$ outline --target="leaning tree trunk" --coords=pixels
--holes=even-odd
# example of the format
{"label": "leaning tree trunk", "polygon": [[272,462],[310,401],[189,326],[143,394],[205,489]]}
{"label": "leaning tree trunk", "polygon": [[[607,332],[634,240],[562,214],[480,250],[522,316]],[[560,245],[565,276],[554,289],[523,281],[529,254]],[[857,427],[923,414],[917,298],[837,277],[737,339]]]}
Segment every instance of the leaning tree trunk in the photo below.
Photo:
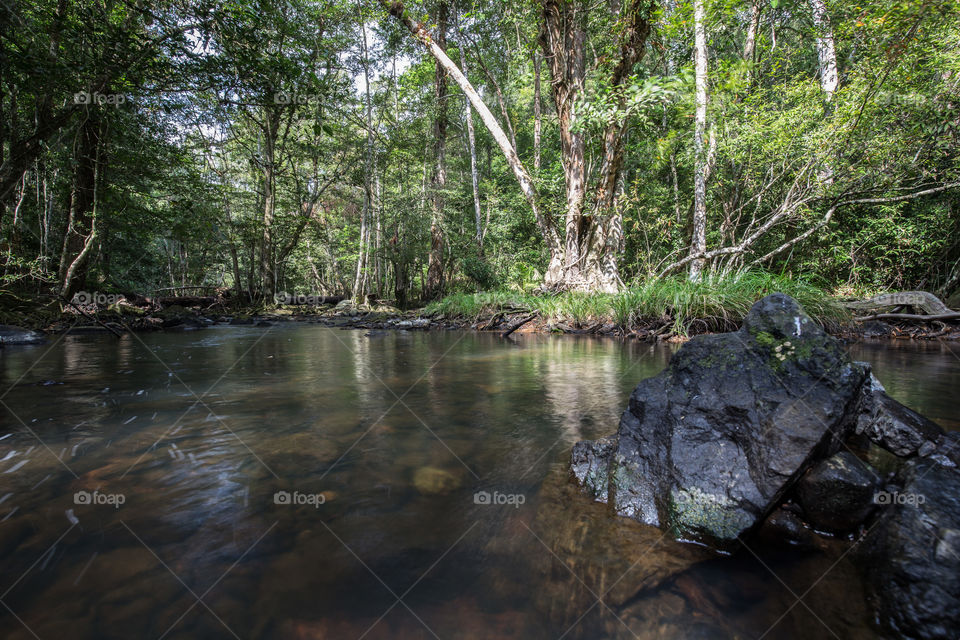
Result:
{"label": "leaning tree trunk", "polygon": [[[695,118],[694,141],[695,154],[693,231],[690,249],[690,256],[702,256],[706,250],[706,187],[707,155],[705,141],[707,106],[707,54],[704,0],[694,0],[694,21],[695,43],[694,49],[695,67]],[[705,264],[705,258],[697,257],[690,261],[689,278],[694,281],[699,280]]]}
{"label": "leaning tree trunk", "polygon": [[435,59],[442,65],[468,98],[503,154],[515,177],[528,204],[533,212],[537,224],[551,257],[545,281],[559,276],[562,257],[562,247],[549,212],[541,210],[535,186],[506,135],[494,116],[474,88],[460,70],[439,46],[434,42],[426,28],[412,20],[400,1],[380,0],[389,13],[402,23],[416,40],[423,44]]}

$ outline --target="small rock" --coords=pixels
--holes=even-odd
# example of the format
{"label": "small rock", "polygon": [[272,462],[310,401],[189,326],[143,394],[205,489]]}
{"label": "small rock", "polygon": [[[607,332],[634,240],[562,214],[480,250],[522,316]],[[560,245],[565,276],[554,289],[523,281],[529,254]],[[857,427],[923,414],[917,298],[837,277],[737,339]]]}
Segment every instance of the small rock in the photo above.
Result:
{"label": "small rock", "polygon": [[770,514],[758,532],[758,536],[762,541],[778,545],[786,544],[806,549],[813,549],[818,547],[816,536],[804,524],[800,518],[789,510],[779,507]]}
{"label": "small rock", "polygon": [[917,413],[888,396],[874,379],[872,388],[863,394],[855,433],[863,433],[879,445],[902,457],[908,457],[917,454],[926,441],[936,443],[944,431],[937,424]]}
{"label": "small rock", "polygon": [[807,518],[813,526],[819,529],[836,533],[851,531],[866,520],[875,507],[874,498],[880,479],[876,472],[848,451],[843,451],[819,463],[801,478],[797,486],[797,495]]}

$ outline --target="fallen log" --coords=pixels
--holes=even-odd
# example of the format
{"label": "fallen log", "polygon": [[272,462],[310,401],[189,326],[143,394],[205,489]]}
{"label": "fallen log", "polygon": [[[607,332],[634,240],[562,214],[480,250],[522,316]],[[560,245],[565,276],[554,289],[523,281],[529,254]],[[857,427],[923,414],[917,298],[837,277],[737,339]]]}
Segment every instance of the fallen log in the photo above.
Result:
{"label": "fallen log", "polygon": [[865,321],[891,319],[917,321],[931,321],[954,320],[960,319],[960,312],[951,312],[932,315],[900,313],[883,313],[853,318],[856,321]]}
{"label": "fallen log", "polygon": [[180,306],[195,306],[197,305],[208,306],[217,302],[217,298],[212,296],[166,296],[155,299],[161,306],[166,307],[177,305]]}
{"label": "fallen log", "polygon": [[[934,294],[924,291],[904,291],[902,292],[893,292],[879,295],[867,300],[846,302],[843,306],[855,310],[867,310],[897,307],[910,307],[924,311],[929,320],[934,316],[954,313]],[[921,315],[919,314],[907,314],[911,315]]]}
{"label": "fallen log", "polygon": [[518,321],[502,334],[501,337],[505,338],[514,332],[522,326],[537,317],[540,313],[535,311],[535,312]]}

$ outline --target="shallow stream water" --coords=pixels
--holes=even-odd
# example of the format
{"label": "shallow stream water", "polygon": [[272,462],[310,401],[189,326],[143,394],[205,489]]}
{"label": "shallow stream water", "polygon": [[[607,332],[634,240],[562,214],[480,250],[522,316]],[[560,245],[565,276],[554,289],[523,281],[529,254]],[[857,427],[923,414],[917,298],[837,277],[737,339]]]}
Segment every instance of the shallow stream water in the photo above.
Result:
{"label": "shallow stream water", "polygon": [[[7,638],[731,638],[872,638],[861,586],[840,540],[814,552],[751,548],[723,559],[665,538],[655,529],[609,515],[604,507],[584,499],[568,481],[566,467],[572,443],[612,433],[634,385],[664,367],[673,348],[585,337],[524,335],[512,340],[465,332],[377,333],[292,324],[265,328],[220,327],[196,332],[60,337],[43,346],[0,350],[0,627]],[[853,358],[868,361],[891,395],[950,429],[959,429],[960,345],[886,342],[851,346]]]}

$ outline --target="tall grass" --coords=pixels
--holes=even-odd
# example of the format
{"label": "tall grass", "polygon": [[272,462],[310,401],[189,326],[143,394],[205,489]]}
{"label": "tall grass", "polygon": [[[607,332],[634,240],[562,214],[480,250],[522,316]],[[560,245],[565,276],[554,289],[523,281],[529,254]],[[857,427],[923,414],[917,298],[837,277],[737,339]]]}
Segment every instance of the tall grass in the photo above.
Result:
{"label": "tall grass", "polygon": [[682,276],[651,279],[616,294],[594,294],[571,292],[552,295],[535,296],[503,290],[471,294],[455,294],[428,305],[427,312],[475,318],[507,310],[538,310],[548,321],[572,323],[580,327],[600,322],[612,322],[624,329],[642,323],[671,323],[673,332],[682,334],[731,329],[740,323],[755,301],[770,293],[781,292],[794,297],[812,317],[825,324],[840,322],[849,317],[843,307],[826,292],[804,281],[762,271],[746,271],[722,277],[709,275],[694,283]]}

